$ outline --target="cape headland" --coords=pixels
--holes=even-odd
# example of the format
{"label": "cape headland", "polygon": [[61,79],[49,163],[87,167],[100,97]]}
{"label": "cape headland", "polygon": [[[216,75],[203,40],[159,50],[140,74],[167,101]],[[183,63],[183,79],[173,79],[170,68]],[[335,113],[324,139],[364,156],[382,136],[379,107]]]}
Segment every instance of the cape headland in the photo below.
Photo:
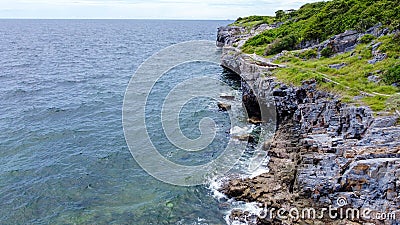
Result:
{"label": "cape headland", "polygon": [[[400,220],[400,87],[400,41],[399,22],[400,6],[394,1],[383,0],[375,1],[348,1],[334,0],[303,5],[299,10],[277,11],[275,16],[253,16],[239,19],[232,24],[218,29],[217,45],[223,50],[221,62],[222,66],[242,76],[243,102],[250,117],[261,120],[263,99],[270,98],[276,104],[277,128],[273,139],[263,143],[269,157],[269,172],[253,178],[235,179],[226,183],[221,190],[225,195],[239,201],[258,203],[261,208],[286,209],[279,218],[272,212],[264,216],[259,216],[251,221],[246,220],[249,213],[242,210],[234,210],[229,217],[230,224],[236,221],[251,224],[398,224]],[[362,213],[364,208],[371,211],[366,215],[343,215],[334,217],[318,212],[316,216],[302,217],[300,209],[321,209],[330,207],[346,212],[353,210]],[[298,218],[291,215],[293,208],[300,210]],[[385,213],[385,218],[378,216]]]}

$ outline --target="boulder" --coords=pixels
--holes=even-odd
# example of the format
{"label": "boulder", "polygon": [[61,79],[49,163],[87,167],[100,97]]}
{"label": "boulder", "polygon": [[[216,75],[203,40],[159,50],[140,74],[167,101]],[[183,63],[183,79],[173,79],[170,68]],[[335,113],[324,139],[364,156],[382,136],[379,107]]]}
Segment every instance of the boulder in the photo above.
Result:
{"label": "boulder", "polygon": [[231,105],[226,103],[223,103],[219,102],[218,104],[218,108],[223,111],[229,111],[231,109]]}
{"label": "boulder", "polygon": [[334,69],[338,69],[338,70],[348,65],[345,63],[341,63],[339,64],[335,64],[329,65],[329,67]]}

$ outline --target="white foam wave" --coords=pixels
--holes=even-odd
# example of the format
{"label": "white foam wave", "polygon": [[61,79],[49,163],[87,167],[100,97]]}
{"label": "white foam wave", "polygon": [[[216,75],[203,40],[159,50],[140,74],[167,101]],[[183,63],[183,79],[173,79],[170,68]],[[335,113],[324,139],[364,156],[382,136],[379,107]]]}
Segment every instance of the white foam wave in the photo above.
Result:
{"label": "white foam wave", "polygon": [[[235,202],[234,207],[231,211],[230,210],[226,216],[225,215],[225,220],[228,225],[245,225],[256,224],[258,216],[262,214],[263,210],[263,208],[257,203],[252,202],[252,203],[239,202]],[[231,212],[235,210],[239,210],[245,213],[246,211],[246,218],[231,218]]]}
{"label": "white foam wave", "polygon": [[255,126],[256,125],[251,125],[253,126],[242,127],[236,126],[230,129],[230,134],[233,135],[243,135],[248,134],[252,132]]}
{"label": "white foam wave", "polygon": [[210,181],[209,184],[209,189],[211,192],[213,197],[218,200],[220,201],[223,199],[228,199],[228,197],[220,191],[223,186],[228,180],[228,178],[227,177],[223,177],[221,178],[216,178]]}

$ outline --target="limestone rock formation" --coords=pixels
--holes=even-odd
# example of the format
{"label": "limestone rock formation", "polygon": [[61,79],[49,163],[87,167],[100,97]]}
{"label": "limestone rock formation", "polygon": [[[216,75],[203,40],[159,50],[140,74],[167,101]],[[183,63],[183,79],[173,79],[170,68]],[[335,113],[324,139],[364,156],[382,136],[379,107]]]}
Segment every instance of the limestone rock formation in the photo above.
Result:
{"label": "limestone rock formation", "polygon": [[[225,67],[242,76],[243,101],[250,115],[256,118],[261,118],[263,113],[263,103],[273,101],[278,121],[276,133],[272,141],[264,144],[268,150],[269,162],[269,172],[254,178],[231,180],[221,190],[227,195],[241,201],[258,203],[269,208],[312,207],[326,207],[330,205],[340,208],[370,209],[374,212],[394,212],[400,219],[400,126],[398,126],[398,116],[375,117],[369,108],[361,106],[352,106],[341,103],[336,95],[315,89],[317,85],[315,80],[304,81],[300,87],[284,84],[269,76],[262,76],[273,70],[282,66],[267,62],[257,63],[255,58],[242,53],[230,45],[237,40],[237,28],[224,27],[218,34],[218,43],[223,49],[221,64]],[[397,220],[370,220],[363,218],[335,220],[326,217],[310,221],[269,219],[259,217],[256,224],[398,224]],[[324,49],[329,43],[336,52],[348,51],[356,45],[361,34],[354,31],[348,31],[318,45],[317,49]],[[376,26],[366,32],[378,36],[386,34]],[[247,214],[236,209],[229,218],[243,218]],[[346,199],[345,205],[338,205],[338,199]]]}

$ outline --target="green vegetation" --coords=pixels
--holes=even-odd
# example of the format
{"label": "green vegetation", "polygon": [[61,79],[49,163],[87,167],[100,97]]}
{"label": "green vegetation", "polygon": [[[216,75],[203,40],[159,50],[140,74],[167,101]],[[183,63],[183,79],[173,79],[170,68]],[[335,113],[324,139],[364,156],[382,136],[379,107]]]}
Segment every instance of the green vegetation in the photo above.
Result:
{"label": "green vegetation", "polygon": [[288,35],[281,39],[282,38],[278,38],[273,41],[274,42],[270,44],[265,51],[266,56],[267,55],[271,55],[276,54],[282,52],[282,51],[292,47],[296,42],[296,37],[292,35]]}
{"label": "green vegetation", "polygon": [[[396,95],[398,96],[394,96],[388,99],[386,105],[386,109],[390,111],[399,110],[400,108],[400,96]],[[400,123],[400,118],[399,121]]]}
{"label": "green vegetation", "polygon": [[371,41],[375,39],[375,36],[374,36],[370,34],[368,34],[364,35],[364,36],[360,38],[360,43],[366,44],[371,42]]}
{"label": "green vegetation", "polygon": [[271,16],[251,16],[243,18],[239,17],[233,24],[230,25],[234,26],[251,27],[253,27],[262,24],[272,24],[275,20],[275,18]]}
{"label": "green vegetation", "polygon": [[[321,2],[306,4],[296,11],[292,11],[288,13],[281,10],[276,12],[276,17],[259,16],[255,16],[244,18],[239,18],[233,25],[243,26],[248,27],[263,23],[269,24],[282,21],[284,23],[278,28],[266,31],[249,39],[243,47],[243,51],[247,53],[254,53],[262,55],[274,54],[281,49],[288,50],[293,50],[295,46],[303,41],[307,41],[316,40],[323,41],[336,34],[342,33],[347,30],[354,29],[360,31],[364,31],[380,22],[392,30],[400,28],[400,5],[397,0],[332,0],[334,1]],[[366,36],[363,40],[364,42],[371,41],[371,37]]]}
{"label": "green vegetation", "polygon": [[[392,111],[400,109],[400,97],[399,93],[400,89],[391,85],[394,82],[398,82],[400,77],[400,65],[399,61],[400,53],[400,45],[394,46],[397,37],[394,35],[389,35],[377,39],[376,42],[382,42],[379,50],[388,54],[388,58],[373,65],[367,63],[372,57],[370,44],[361,44],[351,53],[345,53],[337,55],[331,58],[323,57],[319,59],[315,58],[315,50],[294,51],[288,52],[275,63],[286,64],[288,68],[278,69],[273,72],[273,76],[287,83],[291,83],[295,85],[300,85],[303,80],[314,79],[318,81],[320,89],[336,93],[341,96],[344,102],[371,106],[371,110],[378,111],[387,110]],[[372,75],[380,77],[382,81],[378,83],[371,82],[367,78]],[[329,65],[344,63],[347,65],[338,70],[329,67]]]}
{"label": "green vegetation", "polygon": [[317,55],[318,55],[316,50],[312,49],[307,49],[309,50],[306,50],[302,52],[297,55],[296,56],[302,59],[307,60],[312,59],[317,57]]}
{"label": "green vegetation", "polygon": [[383,77],[385,82],[390,84],[391,83],[395,83],[400,82],[400,64],[398,64],[390,68],[389,69],[384,75],[384,77]]}
{"label": "green vegetation", "polygon": [[321,51],[321,56],[324,57],[331,57],[334,53],[333,49],[329,46],[325,48]]}
{"label": "green vegetation", "polygon": [[[295,50],[307,41],[316,42],[321,42],[337,34],[343,33],[347,30],[355,30],[362,32],[379,23],[391,31],[400,30],[400,4],[394,0],[333,0],[329,1],[306,4],[296,11],[292,10],[286,11],[280,10],[275,13],[275,17],[265,16],[254,16],[238,19],[233,25],[245,27],[249,29],[257,25],[264,23],[272,25],[279,24],[277,28],[267,30],[247,40],[242,47],[242,51],[250,54],[255,53],[269,58],[284,50],[288,51],[274,63],[284,64],[288,67],[274,70],[272,75],[284,82],[300,85],[302,81],[309,79],[317,79],[320,89],[335,93],[341,96],[343,102],[359,105],[366,105],[375,111],[387,110],[393,112],[400,111],[400,89],[392,84],[400,82],[400,32],[378,38],[368,33],[359,39],[359,44],[353,52],[337,54],[330,45],[320,51],[320,58],[316,49]],[[379,42],[383,43],[376,49],[381,53],[387,53],[387,58],[373,65],[367,62],[373,58],[372,46]],[[339,69],[329,68],[333,64],[341,64],[346,65]]]}

